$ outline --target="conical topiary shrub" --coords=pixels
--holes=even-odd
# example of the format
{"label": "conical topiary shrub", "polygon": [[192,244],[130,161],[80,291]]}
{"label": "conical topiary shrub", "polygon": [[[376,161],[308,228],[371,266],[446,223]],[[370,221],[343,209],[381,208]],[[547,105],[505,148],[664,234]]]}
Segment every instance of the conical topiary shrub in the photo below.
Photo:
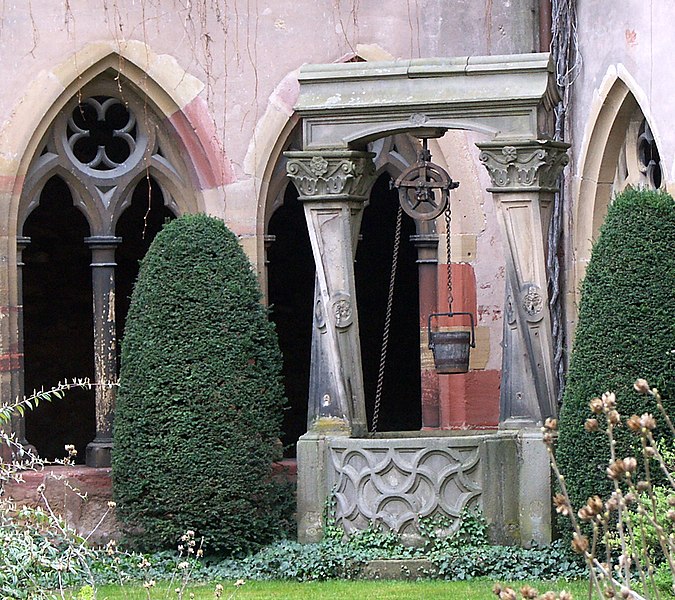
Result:
{"label": "conical topiary shrub", "polygon": [[122,346],[121,373],[115,416],[113,463],[113,486],[118,515],[133,546],[146,550],[173,548],[186,529],[204,537],[206,552],[225,553],[247,551],[274,538],[283,516],[279,512],[289,505],[275,497],[275,483],[270,479],[284,400],[280,376],[281,358],[273,328],[261,303],[257,281],[237,240],[221,220],[202,215],[185,215],[166,225],[153,242],[142,264],[131,302]]}
{"label": "conical topiary shrub", "polygon": [[[608,439],[604,434],[586,432],[583,425],[590,414],[589,401],[607,391],[615,391],[623,421],[633,413],[657,412],[657,408],[647,397],[638,395],[631,387],[637,378],[644,378],[662,390],[666,404],[671,407],[675,358],[672,352],[675,346],[675,200],[663,192],[629,189],[614,199],[593,249],[583,284],[578,322],[559,425],[559,437],[556,456],[566,480],[573,506],[580,508],[592,494],[609,494],[612,485],[604,473],[609,459]],[[617,458],[636,454],[630,443],[637,437],[627,435],[625,425],[617,429]]]}

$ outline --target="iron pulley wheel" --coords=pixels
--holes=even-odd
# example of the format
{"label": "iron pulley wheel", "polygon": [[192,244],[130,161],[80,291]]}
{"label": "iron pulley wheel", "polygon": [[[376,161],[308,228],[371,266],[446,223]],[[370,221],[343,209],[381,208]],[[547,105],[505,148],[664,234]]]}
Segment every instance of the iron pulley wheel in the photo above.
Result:
{"label": "iron pulley wheel", "polygon": [[437,218],[445,210],[448,203],[448,190],[458,186],[443,168],[430,162],[421,161],[405,170],[397,180],[395,184],[399,191],[399,201],[405,213],[417,220],[431,220]]}

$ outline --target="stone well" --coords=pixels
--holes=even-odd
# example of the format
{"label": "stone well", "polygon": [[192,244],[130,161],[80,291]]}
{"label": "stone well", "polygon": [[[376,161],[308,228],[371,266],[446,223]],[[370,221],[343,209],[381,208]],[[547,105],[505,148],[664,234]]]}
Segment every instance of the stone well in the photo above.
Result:
{"label": "stone well", "polygon": [[477,507],[488,521],[491,540],[496,543],[530,545],[551,543],[551,507],[548,456],[539,429],[515,431],[431,431],[386,433],[363,438],[307,434],[298,442],[298,503],[299,539],[308,543],[321,539],[325,508],[331,505],[337,522],[347,533],[367,527],[372,521],[398,533],[409,543],[414,544],[420,540],[418,521],[420,517],[444,517],[450,522],[450,530],[458,529],[462,510]]}

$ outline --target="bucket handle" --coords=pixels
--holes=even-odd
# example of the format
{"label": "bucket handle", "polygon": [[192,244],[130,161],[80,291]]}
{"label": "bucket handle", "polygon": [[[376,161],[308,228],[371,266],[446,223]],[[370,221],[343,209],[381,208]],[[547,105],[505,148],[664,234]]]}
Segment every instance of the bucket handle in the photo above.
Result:
{"label": "bucket handle", "polygon": [[469,312],[450,312],[448,313],[433,313],[429,315],[428,320],[428,331],[429,347],[432,348],[432,343],[431,328],[432,318],[437,317],[452,317],[460,315],[470,316],[471,328],[470,347],[475,349],[475,333],[474,320],[473,313]]}

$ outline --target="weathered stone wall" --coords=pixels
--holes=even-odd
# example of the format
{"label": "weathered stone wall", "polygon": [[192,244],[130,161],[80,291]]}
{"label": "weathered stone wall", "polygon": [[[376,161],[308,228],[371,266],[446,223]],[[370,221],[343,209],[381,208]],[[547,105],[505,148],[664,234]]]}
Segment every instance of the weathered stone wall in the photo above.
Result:
{"label": "weathered stone wall", "polygon": [[23,506],[47,508],[46,503],[54,514],[62,518],[79,534],[87,538],[92,545],[104,545],[110,540],[119,538],[120,533],[114,510],[108,503],[112,501],[111,468],[99,468],[68,466],[52,466],[39,471],[28,471],[23,474],[23,482],[11,482],[5,485],[5,497],[19,508]]}
{"label": "weathered stone wall", "polygon": [[[576,28],[581,59],[579,74],[571,90],[571,119],[568,133],[573,145],[569,173],[568,213],[566,242],[568,293],[567,304],[568,340],[571,344],[576,317],[580,286],[590,254],[591,248],[614,192],[614,178],[617,166],[625,157],[620,157],[632,111],[637,109],[648,122],[660,155],[664,189],[674,193],[675,139],[670,130],[675,114],[675,97],[672,92],[671,64],[674,45],[670,32],[675,13],[675,5],[662,2],[628,2],[614,3],[609,11],[605,10],[607,5],[599,0],[577,2],[578,24]],[[637,152],[634,146],[628,153]]]}

